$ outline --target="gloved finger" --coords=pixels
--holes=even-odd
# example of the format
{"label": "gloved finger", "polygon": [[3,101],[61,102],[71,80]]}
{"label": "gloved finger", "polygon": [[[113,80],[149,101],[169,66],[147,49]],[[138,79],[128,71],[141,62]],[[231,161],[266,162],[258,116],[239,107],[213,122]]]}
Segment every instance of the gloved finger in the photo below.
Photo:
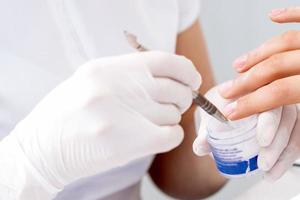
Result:
{"label": "gloved finger", "polygon": [[300,89],[298,86],[300,83],[300,75],[295,75],[297,76],[292,76],[285,78],[277,80],[267,85],[260,88],[255,91],[240,98],[236,101],[232,103],[227,105],[223,110],[224,115],[231,120],[235,120],[247,117],[256,113],[260,113],[269,110],[273,109],[280,106],[285,105],[293,104],[298,102],[300,98]]}
{"label": "gloved finger", "polygon": [[265,174],[265,178],[268,180],[273,181],[279,179],[292,165],[295,161],[297,159],[300,157],[300,134],[299,136],[300,130],[300,116],[297,116],[297,121],[295,122],[295,126],[291,135],[288,145],[280,156],[278,160],[272,169]]}
{"label": "gloved finger", "polygon": [[260,150],[258,158],[258,167],[264,171],[269,171],[274,165],[278,159],[280,155],[284,150],[289,142],[290,136],[294,127],[297,115],[296,107],[294,105],[290,105],[288,106],[284,106],[283,109],[282,114],[282,118],[277,132],[275,137],[270,145],[266,147],[262,147]]}
{"label": "gloved finger", "polygon": [[199,130],[202,124],[201,125],[202,120],[200,107],[196,107],[196,108],[193,115],[194,115],[195,133],[196,132],[197,134]]}
{"label": "gloved finger", "polygon": [[168,53],[155,51],[151,51],[147,52],[139,53],[144,55],[140,58],[143,58],[150,70],[154,77],[164,77],[168,78],[173,79],[188,86],[193,90],[198,90],[201,84],[202,79],[199,73],[196,69],[192,62],[188,59],[184,57]]}
{"label": "gloved finger", "polygon": [[269,146],[272,142],[277,132],[278,128],[280,124],[282,113],[282,107],[280,107],[275,109],[261,113],[258,117],[257,128],[257,139],[260,146],[264,147]]}
{"label": "gloved finger", "polygon": [[[135,125],[134,127],[130,127],[128,130],[134,131],[129,136],[126,141],[121,140],[118,135],[115,136],[116,144],[120,143],[120,146],[127,142],[127,146],[133,145],[129,142],[134,142],[134,148],[130,148],[120,149],[114,157],[115,162],[121,163],[121,165],[128,163],[128,159],[124,160],[125,156],[123,155],[132,155],[132,159],[130,161],[145,157],[151,155],[167,152],[175,148],[182,142],[184,135],[183,129],[180,125],[168,126],[158,126],[148,121],[141,118],[137,115],[133,113],[133,119],[137,117],[136,121],[140,126]],[[129,127],[133,125],[128,124]]]}
{"label": "gloved finger", "polygon": [[179,125],[175,125],[173,126],[160,126],[157,132],[155,133],[153,133],[152,141],[149,141],[151,145],[150,148],[152,154],[166,152],[171,150],[178,146],[182,141],[184,136],[184,132],[182,127]]}
{"label": "gloved finger", "polygon": [[[122,88],[122,90],[119,90],[118,93],[114,94],[122,103],[130,107],[134,108],[133,110],[141,115],[153,123],[157,125],[173,125],[178,124],[181,120],[181,112],[176,105],[157,102],[150,97],[149,91],[154,91],[156,86],[156,80],[152,77],[147,74],[142,73],[139,71],[134,73],[124,74],[129,77],[133,80],[125,84],[121,82],[115,81],[106,81],[110,88]],[[101,96],[100,96],[88,103],[96,104],[100,101],[103,101]],[[120,80],[122,80],[123,74],[121,74]],[[132,101],[133,98],[136,101]],[[108,77],[103,77],[104,79]],[[117,73],[114,75],[118,75]]]}
{"label": "gloved finger", "polygon": [[181,113],[179,109],[175,106],[170,104],[163,104],[155,102],[152,103],[147,105],[140,108],[137,108],[138,112],[139,112],[146,118],[152,122],[157,125],[163,126],[164,125],[174,125],[178,124],[181,120]]}
{"label": "gloved finger", "polygon": [[193,98],[192,95],[192,90],[188,87],[173,80],[166,78],[155,78],[156,85],[153,89],[154,91],[149,92],[153,99],[161,103],[169,104],[173,104],[178,107],[181,113],[183,113],[191,106]]}
{"label": "gloved finger", "polygon": [[272,21],[280,23],[296,22],[300,22],[300,7],[289,7],[291,8],[286,8],[276,9],[272,10],[270,14],[269,15]]}
{"label": "gloved finger", "polygon": [[279,179],[292,165],[295,161],[295,160],[299,158],[299,147],[295,147],[288,146],[283,152],[276,163],[273,168],[265,173],[264,178],[268,181],[275,181]]}

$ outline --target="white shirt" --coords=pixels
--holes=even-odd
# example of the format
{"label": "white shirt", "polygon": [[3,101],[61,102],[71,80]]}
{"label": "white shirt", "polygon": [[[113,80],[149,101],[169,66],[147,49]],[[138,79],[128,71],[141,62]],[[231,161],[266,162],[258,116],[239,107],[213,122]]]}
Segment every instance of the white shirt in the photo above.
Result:
{"label": "white shirt", "polygon": [[[150,49],[174,52],[176,44],[176,38],[178,33],[185,30],[196,20],[199,7],[197,0],[50,0],[46,1],[36,0],[0,0],[0,23],[2,27],[0,33],[0,137],[2,138],[10,132],[16,124],[30,112],[33,108],[52,88],[72,74],[77,67],[89,60],[95,58],[129,53],[134,51],[127,43],[123,35],[123,30],[136,34],[141,42]],[[68,186],[57,196],[56,200],[91,200],[100,199],[104,200],[121,199],[139,199],[138,184],[141,178],[147,171],[153,158],[144,158],[123,167],[112,170],[106,173],[79,180]]]}

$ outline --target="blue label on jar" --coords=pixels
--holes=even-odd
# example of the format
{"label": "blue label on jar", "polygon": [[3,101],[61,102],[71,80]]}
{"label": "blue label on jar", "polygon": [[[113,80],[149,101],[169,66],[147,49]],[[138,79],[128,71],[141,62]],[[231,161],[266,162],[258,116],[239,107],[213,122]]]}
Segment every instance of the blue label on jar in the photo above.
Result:
{"label": "blue label on jar", "polygon": [[[257,157],[258,157],[257,155],[247,160],[243,161],[231,162],[227,162],[215,156],[214,155],[215,162],[216,160],[217,167],[219,171],[225,174],[233,175],[237,175],[244,174],[248,171],[254,171],[254,170],[258,169],[257,162]],[[249,170],[248,169],[249,167]]]}

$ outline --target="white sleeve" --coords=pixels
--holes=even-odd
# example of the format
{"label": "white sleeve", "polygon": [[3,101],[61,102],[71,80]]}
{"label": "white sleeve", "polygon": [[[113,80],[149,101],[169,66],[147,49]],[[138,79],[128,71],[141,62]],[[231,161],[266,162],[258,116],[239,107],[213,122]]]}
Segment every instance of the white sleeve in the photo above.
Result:
{"label": "white sleeve", "polygon": [[179,33],[184,31],[190,27],[196,20],[199,16],[200,6],[200,0],[177,0],[178,2],[178,14],[179,18],[178,25],[178,31]]}
{"label": "white sleeve", "polygon": [[55,188],[48,184],[39,174],[25,157],[21,148],[12,135],[9,135],[0,142],[0,199],[11,200],[49,200],[54,198],[59,191]]}

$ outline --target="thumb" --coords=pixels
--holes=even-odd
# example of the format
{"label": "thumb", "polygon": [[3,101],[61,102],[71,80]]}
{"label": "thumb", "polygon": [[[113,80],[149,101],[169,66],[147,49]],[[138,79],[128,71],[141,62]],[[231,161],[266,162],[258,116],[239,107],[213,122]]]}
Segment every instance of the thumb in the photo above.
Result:
{"label": "thumb", "polygon": [[155,153],[160,153],[167,152],[175,148],[180,145],[183,140],[184,136],[184,132],[182,127],[179,125],[175,125],[171,126],[162,126],[159,131],[156,135],[156,141],[153,141],[154,148],[152,149],[157,152],[152,152]]}
{"label": "thumb", "polygon": [[210,148],[206,138],[207,137],[206,124],[207,120],[205,116],[205,113],[199,108],[198,107],[195,111],[194,116],[195,127],[198,134],[196,135],[198,135],[193,144],[193,150],[195,154],[199,156],[203,156],[209,153],[210,152]]}
{"label": "thumb", "polygon": [[210,147],[206,138],[207,137],[203,137],[203,135],[199,135],[195,140],[193,144],[193,150],[196,155],[200,156],[204,156],[210,153],[211,151]]}
{"label": "thumb", "polygon": [[207,135],[208,135],[206,127],[207,122],[206,118],[202,115],[200,125],[198,132],[198,135],[193,144],[193,150],[195,154],[199,156],[203,156],[209,154],[211,150],[209,144],[207,140]]}

